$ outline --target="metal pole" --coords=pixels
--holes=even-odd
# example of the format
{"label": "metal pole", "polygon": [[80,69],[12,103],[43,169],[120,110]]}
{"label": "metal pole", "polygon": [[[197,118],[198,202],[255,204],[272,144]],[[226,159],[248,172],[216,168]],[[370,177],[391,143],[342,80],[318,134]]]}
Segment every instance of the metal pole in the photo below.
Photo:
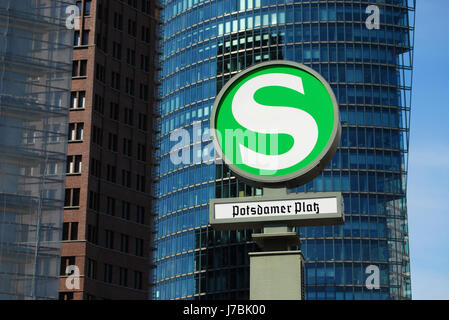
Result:
{"label": "metal pole", "polygon": [[[299,237],[292,227],[282,224],[267,224],[264,228],[262,233],[251,235],[255,241],[264,251],[249,253],[250,263],[250,300],[302,300],[304,295],[303,283],[304,265],[304,258],[301,250],[292,250],[292,248],[300,245],[300,241]],[[274,189],[264,188],[264,195],[277,196],[287,195],[287,188],[282,188]]]}

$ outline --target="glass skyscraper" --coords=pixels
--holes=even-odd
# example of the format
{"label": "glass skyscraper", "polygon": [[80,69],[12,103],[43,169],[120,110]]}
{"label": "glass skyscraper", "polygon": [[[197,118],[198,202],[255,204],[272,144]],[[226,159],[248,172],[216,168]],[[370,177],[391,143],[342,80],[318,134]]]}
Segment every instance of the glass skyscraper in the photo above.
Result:
{"label": "glass skyscraper", "polygon": [[[208,200],[212,198],[235,197],[261,194],[262,190],[247,185],[237,180],[226,166],[214,162],[204,155],[210,154],[209,116],[215,97],[224,84],[239,71],[262,61],[281,59],[303,63],[323,75],[331,85],[338,100],[343,130],[339,149],[331,162],[318,178],[290,192],[341,191],[344,197],[346,221],[345,225],[300,228],[302,248],[306,261],[306,299],[411,299],[406,199],[407,158],[415,2],[408,0],[349,1],[261,0],[165,0],[160,103],[158,125],[158,165],[154,176],[155,210],[157,226],[153,298],[158,299],[247,299],[249,295],[249,267],[248,252],[259,250],[251,240],[252,230],[217,232],[208,227]],[[373,270],[379,270],[380,287],[374,288],[365,284]],[[376,27],[371,19],[376,12],[370,5],[379,7],[380,26]],[[180,164],[173,156],[189,150],[190,154]],[[188,144],[181,142],[180,129],[185,129],[190,137]]]}
{"label": "glass skyscraper", "polygon": [[66,27],[66,8],[75,1],[35,0],[0,0],[0,299],[54,299],[58,298],[60,250],[64,197],[64,185],[71,73],[71,67],[73,32]]}

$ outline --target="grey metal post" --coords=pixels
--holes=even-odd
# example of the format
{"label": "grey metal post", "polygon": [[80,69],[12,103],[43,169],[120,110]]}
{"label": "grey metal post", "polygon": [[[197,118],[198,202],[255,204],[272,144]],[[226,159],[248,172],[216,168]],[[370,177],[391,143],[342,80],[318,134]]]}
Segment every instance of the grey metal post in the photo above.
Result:
{"label": "grey metal post", "polygon": [[[260,248],[264,250],[263,252],[255,252],[249,253],[250,263],[250,300],[301,300],[304,296],[303,276],[304,272],[304,256],[300,250],[292,250],[292,247],[300,245],[300,239],[294,229],[284,224],[269,224],[264,226],[263,233],[251,235]],[[264,188],[264,195],[281,196],[287,194],[286,188],[272,189]]]}

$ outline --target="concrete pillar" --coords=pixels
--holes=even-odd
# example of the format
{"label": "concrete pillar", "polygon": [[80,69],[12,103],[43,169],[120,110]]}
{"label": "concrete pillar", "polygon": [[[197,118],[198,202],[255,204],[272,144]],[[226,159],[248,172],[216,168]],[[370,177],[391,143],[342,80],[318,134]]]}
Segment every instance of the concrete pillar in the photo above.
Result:
{"label": "concrete pillar", "polygon": [[260,248],[264,249],[264,252],[257,252],[249,253],[250,265],[250,300],[302,300],[304,296],[304,258],[302,252],[298,250],[290,250],[294,247],[300,245],[300,239],[290,226],[271,224],[264,227],[263,233],[253,234],[253,238]]}
{"label": "concrete pillar", "polygon": [[300,300],[304,299],[304,287],[303,283],[304,279],[304,259],[302,251],[270,251],[249,253],[250,263],[250,300]]}

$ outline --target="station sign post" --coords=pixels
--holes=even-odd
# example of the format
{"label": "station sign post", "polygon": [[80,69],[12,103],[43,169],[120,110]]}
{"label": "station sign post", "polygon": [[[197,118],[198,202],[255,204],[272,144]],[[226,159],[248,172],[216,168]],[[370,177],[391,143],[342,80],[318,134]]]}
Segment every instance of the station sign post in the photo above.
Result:
{"label": "station sign post", "polygon": [[264,232],[251,236],[264,251],[250,253],[250,299],[302,299],[304,295],[303,283],[304,259],[301,251],[292,249],[301,243],[295,228],[302,226],[344,224],[344,214],[342,197],[340,192],[288,193],[287,189],[307,183],[320,174],[333,157],[338,146],[341,133],[338,105],[332,89],[323,77],[311,68],[291,61],[278,60],[257,64],[237,74],[222,88],[215,101],[210,120],[211,133],[217,154],[239,179],[253,186],[263,188],[263,195],[249,197],[210,199],[210,226],[217,230],[260,229]]}

